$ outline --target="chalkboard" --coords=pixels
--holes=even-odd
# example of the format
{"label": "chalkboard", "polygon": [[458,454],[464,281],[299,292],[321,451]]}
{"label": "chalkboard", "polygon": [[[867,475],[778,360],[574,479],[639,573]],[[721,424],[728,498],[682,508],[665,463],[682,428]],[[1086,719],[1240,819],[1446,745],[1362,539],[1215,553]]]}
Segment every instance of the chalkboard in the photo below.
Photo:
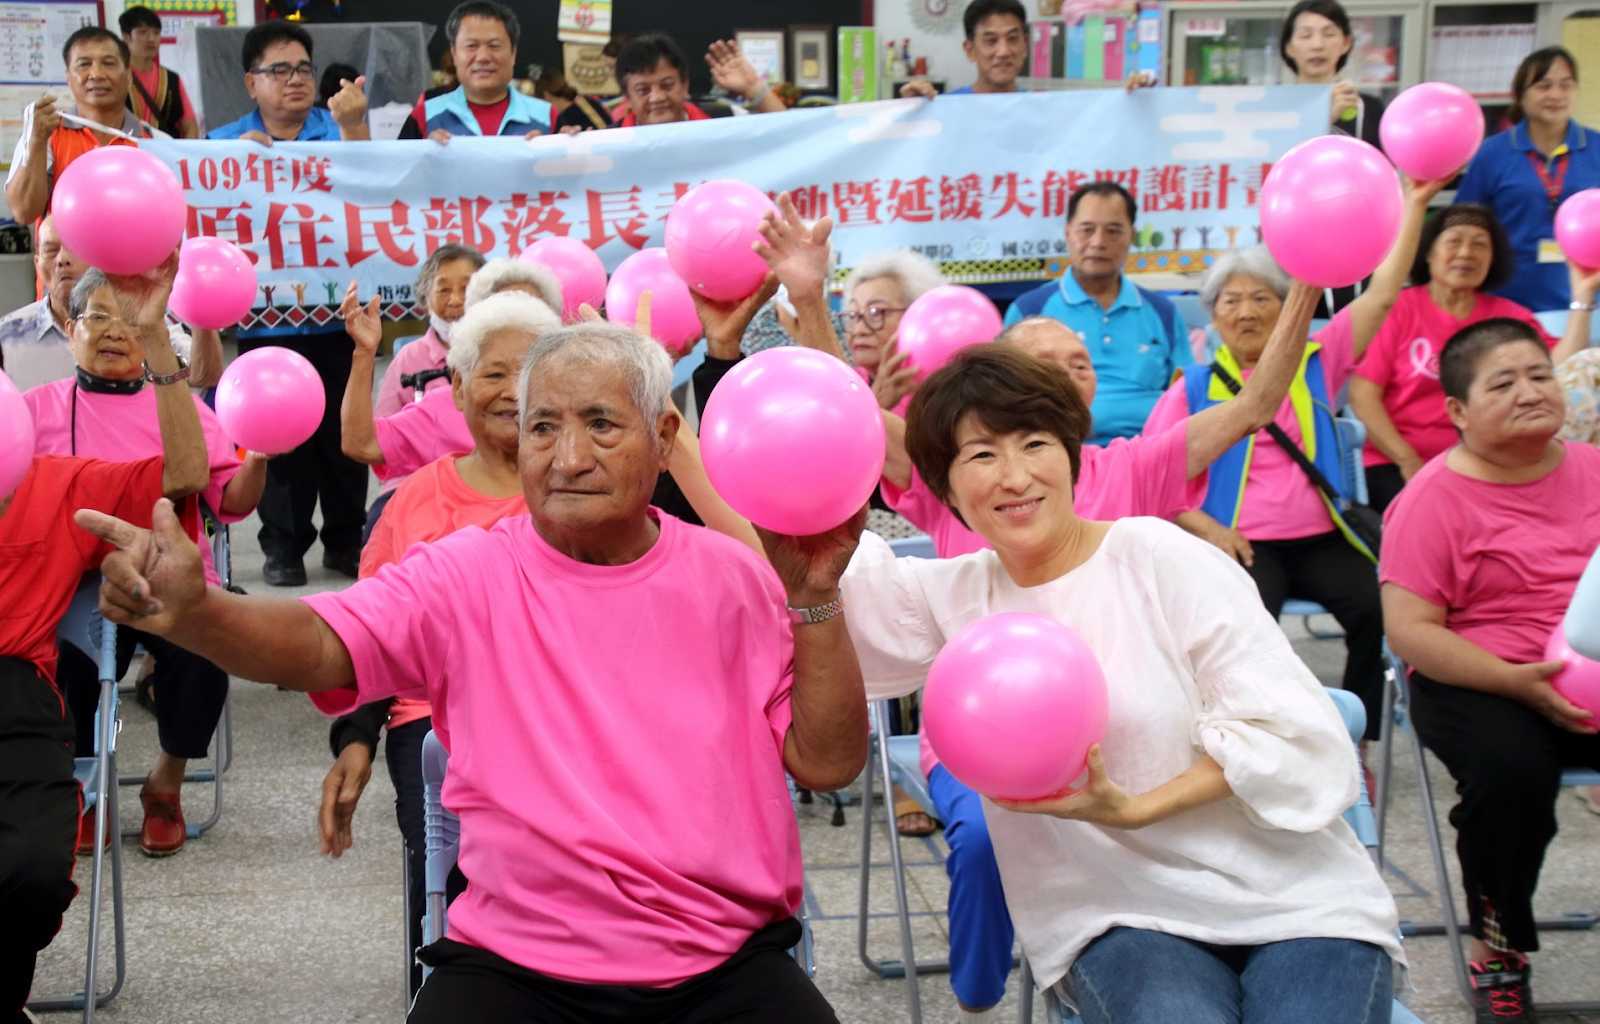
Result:
{"label": "chalkboard", "polygon": [[[704,93],[712,87],[703,59],[709,44],[716,39],[732,38],[737,30],[785,30],[791,25],[828,26],[862,24],[862,0],[745,0],[705,0],[668,4],[655,0],[619,0],[614,5],[613,30],[616,35],[663,31],[676,39],[689,61],[693,92]],[[562,50],[555,33],[560,0],[512,0],[508,5],[517,13],[522,29],[516,72],[519,77],[526,74],[530,64],[562,68]],[[411,20],[428,22],[440,26],[428,50],[435,64],[445,48],[443,25],[452,4],[435,0],[343,0],[342,9],[348,21],[382,21]]]}

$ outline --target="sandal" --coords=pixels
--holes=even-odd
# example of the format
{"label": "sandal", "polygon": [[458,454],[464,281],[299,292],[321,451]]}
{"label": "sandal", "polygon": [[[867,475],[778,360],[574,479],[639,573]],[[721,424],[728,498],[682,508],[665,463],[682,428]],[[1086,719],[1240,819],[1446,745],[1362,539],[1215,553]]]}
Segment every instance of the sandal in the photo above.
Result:
{"label": "sandal", "polygon": [[897,833],[904,837],[924,837],[932,835],[938,828],[937,822],[923,810],[917,802],[909,797],[901,797],[895,801],[894,808]]}

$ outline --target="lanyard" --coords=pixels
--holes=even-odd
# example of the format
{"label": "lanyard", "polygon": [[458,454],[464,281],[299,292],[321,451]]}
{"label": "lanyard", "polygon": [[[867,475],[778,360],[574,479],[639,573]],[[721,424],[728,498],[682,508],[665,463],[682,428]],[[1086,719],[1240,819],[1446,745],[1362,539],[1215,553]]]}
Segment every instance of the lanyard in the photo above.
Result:
{"label": "lanyard", "polygon": [[1528,156],[1535,172],[1539,179],[1552,210],[1558,205],[1563,191],[1565,179],[1570,162],[1570,153],[1563,144],[1547,164],[1536,150],[1530,150]]}

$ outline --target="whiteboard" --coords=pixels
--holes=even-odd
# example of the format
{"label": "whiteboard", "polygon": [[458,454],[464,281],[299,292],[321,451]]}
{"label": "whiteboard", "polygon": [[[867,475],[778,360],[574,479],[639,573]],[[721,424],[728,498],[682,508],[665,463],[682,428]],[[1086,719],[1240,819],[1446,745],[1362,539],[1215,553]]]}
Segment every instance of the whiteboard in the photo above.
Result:
{"label": "whiteboard", "polygon": [[15,2],[0,0],[0,167],[7,167],[21,134],[23,112],[26,106],[44,92],[57,93],[67,105],[66,79],[61,50],[70,34],[82,26],[101,24],[101,9],[98,0],[36,0],[32,2]]}

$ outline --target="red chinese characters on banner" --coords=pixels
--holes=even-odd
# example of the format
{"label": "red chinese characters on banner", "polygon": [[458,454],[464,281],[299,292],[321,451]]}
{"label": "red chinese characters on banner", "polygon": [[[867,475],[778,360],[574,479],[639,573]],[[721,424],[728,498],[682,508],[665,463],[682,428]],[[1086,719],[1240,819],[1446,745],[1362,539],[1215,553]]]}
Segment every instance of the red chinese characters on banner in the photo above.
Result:
{"label": "red chinese characters on banner", "polygon": [[350,203],[344,203],[347,242],[346,253],[347,265],[354,267],[368,259],[379,255],[402,266],[414,266],[419,262],[415,248],[415,233],[409,223],[410,208],[405,202],[396,201],[389,205],[366,207]]}
{"label": "red chinese characters on banner", "polygon": [[625,190],[613,191],[586,190],[588,232],[587,243],[592,249],[598,249],[614,237],[637,249],[643,248],[648,240],[643,231],[650,221],[641,203],[641,189],[636,185]]}
{"label": "red chinese characters on banner", "polygon": [[572,226],[558,203],[571,197],[565,191],[545,191],[533,196],[521,193],[513,194],[504,209],[500,224],[511,256],[515,257],[540,237],[553,235],[566,236],[570,234]]}

